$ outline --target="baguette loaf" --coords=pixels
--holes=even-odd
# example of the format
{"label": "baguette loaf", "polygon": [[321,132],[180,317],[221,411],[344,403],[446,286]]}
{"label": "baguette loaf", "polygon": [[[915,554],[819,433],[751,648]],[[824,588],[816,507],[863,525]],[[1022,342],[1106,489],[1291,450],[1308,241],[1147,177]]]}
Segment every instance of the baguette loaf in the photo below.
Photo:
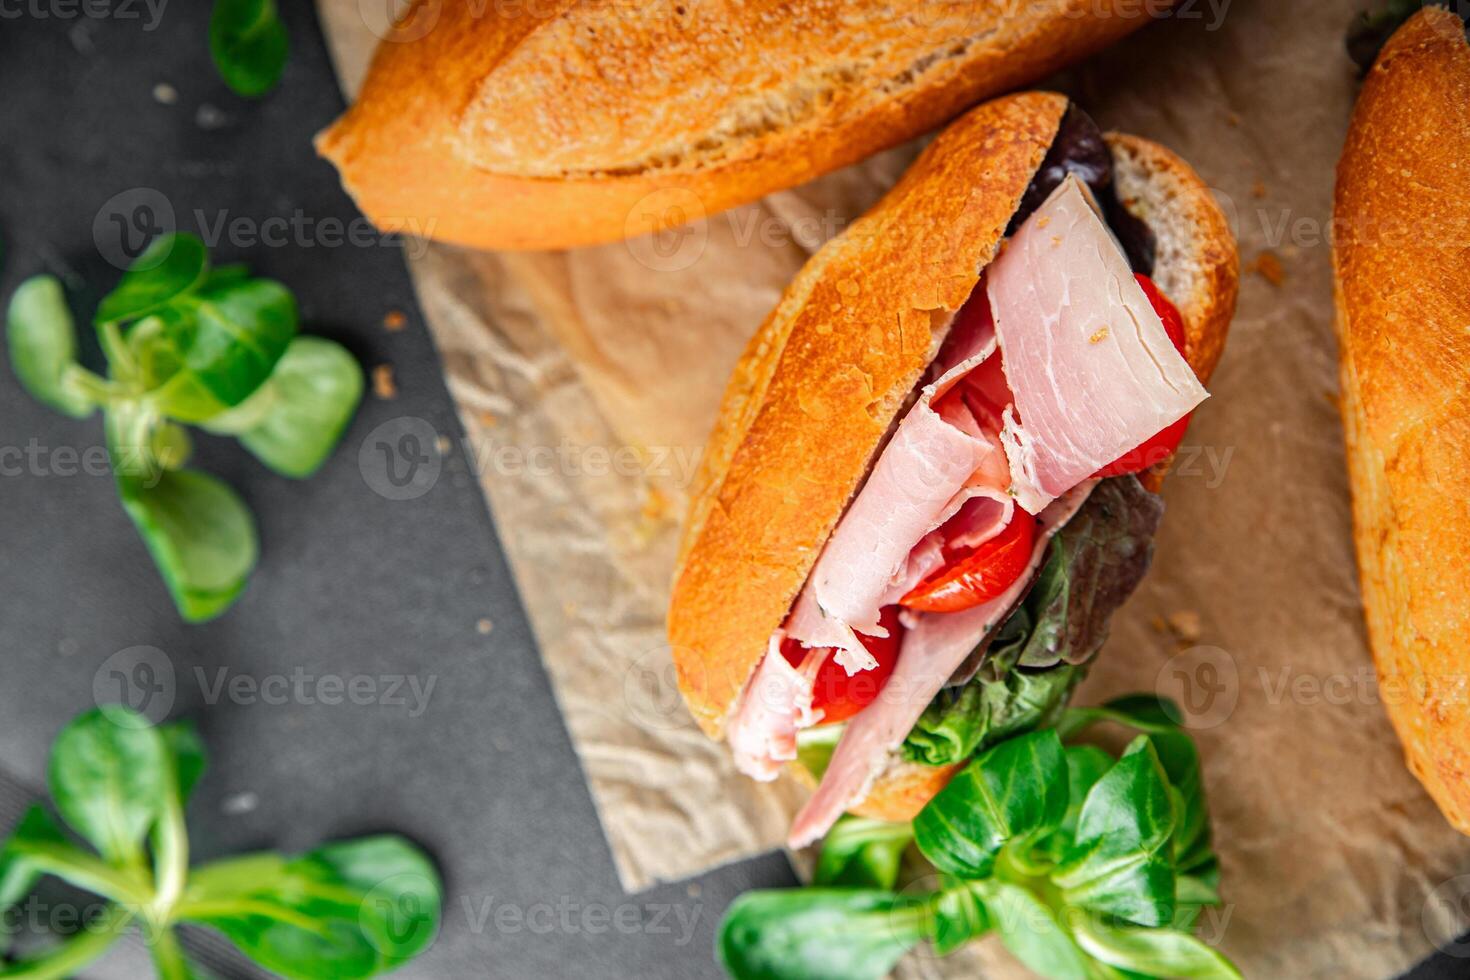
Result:
{"label": "baguette loaf", "polygon": [[1470,658],[1470,407],[1470,297],[1463,281],[1470,231],[1470,57],[1461,20],[1449,11],[1427,6],[1394,35],[1379,55],[1359,98],[1337,175],[1334,248],[1342,397],[1363,603],[1384,700],[1411,768],[1455,827],[1470,834]]}
{"label": "baguette loaf", "polygon": [[[1050,93],[1023,93],[981,105],[944,130],[880,204],[812,257],[750,343],[729,385],[695,483],[670,609],[669,628],[681,689],[700,726],[713,738],[722,738],[725,721],[831,534],[983,269],[994,258],[1008,224],[1059,128],[1068,99]],[[1141,138],[1110,134],[1119,199],[1157,235],[1156,281],[1185,319],[1190,366],[1205,381],[1219,358],[1235,301],[1239,260],[1226,220],[1199,177],[1173,153]],[[943,785],[953,770],[904,764],[887,773],[859,812],[888,819],[908,819]]]}
{"label": "baguette loaf", "polygon": [[356,104],[318,139],[318,150],[335,163],[362,210],[381,227],[478,247],[512,249],[568,247],[615,240],[703,217],[820,175],[928,131],[979,99],[1046,75],[1142,26],[1161,5],[1125,0],[1032,0],[1026,3],[841,0],[758,0],[737,4],[708,0],[477,3],[472,0],[420,1],[380,45]]}

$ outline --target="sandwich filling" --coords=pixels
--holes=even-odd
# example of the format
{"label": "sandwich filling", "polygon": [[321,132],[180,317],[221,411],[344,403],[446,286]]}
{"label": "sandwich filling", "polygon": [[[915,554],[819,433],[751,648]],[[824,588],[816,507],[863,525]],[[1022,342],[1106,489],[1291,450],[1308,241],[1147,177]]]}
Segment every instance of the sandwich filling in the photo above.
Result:
{"label": "sandwich filling", "polygon": [[[801,847],[821,837],[844,811],[860,803],[880,774],[899,757],[938,765],[953,761],[945,709],[966,702],[993,728],[1057,705],[1080,673],[1068,662],[1099,647],[1105,619],[1141,578],[1160,507],[1133,478],[1099,496],[1098,514],[1080,518],[1101,478],[1137,472],[1173,449],[1187,416],[1207,395],[1185,360],[1179,316],[1131,263],[1096,197],[1074,167],[1023,218],[962,309],[918,393],[827,543],[793,608],[745,689],[726,728],[738,767],[753,777],[772,780],[810,732],[826,731],[832,746],[819,787],[792,825],[791,845]],[[1055,658],[1032,650],[1032,635],[999,644],[1019,617],[1040,621],[1047,609],[1027,611],[1037,592],[1054,592],[1080,559],[1089,576],[1090,609],[1068,611],[1098,628]],[[1059,663],[1067,669],[1041,683],[1015,683],[1021,669],[1055,672]],[[952,741],[973,751],[974,725]],[[1074,519],[1089,532],[1085,542],[1068,530]]]}

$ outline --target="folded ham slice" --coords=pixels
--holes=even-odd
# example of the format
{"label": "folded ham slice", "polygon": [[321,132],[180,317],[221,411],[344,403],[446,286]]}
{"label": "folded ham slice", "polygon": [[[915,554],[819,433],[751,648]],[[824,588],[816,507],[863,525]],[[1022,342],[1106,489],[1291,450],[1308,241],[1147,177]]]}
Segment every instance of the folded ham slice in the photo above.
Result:
{"label": "folded ham slice", "polygon": [[1007,414],[1001,438],[1010,464],[1013,491],[1020,506],[1033,513],[1076,484],[1187,414],[1208,396],[1184,357],[1175,349],[1084,183],[1070,175],[1020,228],[986,272],[986,285],[1014,406]]}
{"label": "folded ham slice", "polygon": [[[988,316],[982,309],[956,323],[957,339],[941,355],[958,359],[924,388],[879,458],[869,478],[827,542],[785,626],[786,634],[807,646],[835,648],[837,661],[850,673],[872,668],[874,660],[855,634],[886,636],[879,622],[881,609],[901,597],[938,565],[910,559],[931,534],[958,514],[963,520],[965,542],[976,545],[1000,532],[1009,520],[1015,504],[1006,489],[1011,477],[996,431],[987,432],[961,404],[949,405],[938,400],[976,367],[996,354],[997,347]],[[938,556],[937,542],[919,558]]]}
{"label": "folded ham slice", "polygon": [[1051,537],[1076,513],[1097,481],[1088,480],[1043,509],[1029,567],[1004,593],[981,605],[958,613],[906,613],[907,630],[894,672],[875,701],[848,722],[818,788],[794,820],[787,843],[794,848],[804,847],[821,838],[844,812],[862,801],[926,708],[979,642],[997,627],[1029,590]]}

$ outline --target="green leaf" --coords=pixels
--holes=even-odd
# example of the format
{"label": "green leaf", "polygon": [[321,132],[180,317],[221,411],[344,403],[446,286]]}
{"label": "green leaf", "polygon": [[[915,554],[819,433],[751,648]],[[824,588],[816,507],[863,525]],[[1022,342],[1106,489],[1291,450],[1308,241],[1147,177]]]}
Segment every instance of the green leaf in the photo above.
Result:
{"label": "green leaf", "polygon": [[820,888],[748,892],[735,900],[726,914],[717,939],[717,952],[727,972],[737,980],[878,980],[887,974],[904,954],[925,938],[925,900],[900,896],[885,890]]}
{"label": "green leaf", "polygon": [[150,951],[158,976],[158,980],[199,980],[201,975],[195,971],[185,955],[172,929],[164,929],[150,945]]}
{"label": "green leaf", "polygon": [[100,957],[117,939],[133,918],[133,913],[116,906],[109,906],[103,914],[93,921],[79,935],[32,958],[0,968],[0,978],[14,978],[18,980],[65,980],[75,976],[88,965]]}
{"label": "green leaf", "polygon": [[1063,818],[1067,805],[1066,771],[1062,745],[1054,730],[1046,730],[1012,738],[987,751],[958,775],[920,813],[914,823],[916,842],[928,860],[941,870],[967,879],[988,877],[1002,847],[1013,842],[1023,843],[1055,830]]}
{"label": "green leaf", "polygon": [[973,754],[1021,732],[1043,727],[1065,706],[1066,699],[1082,675],[1080,669],[1067,665],[1037,672],[1008,670],[998,679],[991,678],[983,670],[957,691],[948,688],[935,697],[904,741],[902,749],[905,760],[933,766],[949,765],[970,758]]}
{"label": "green leaf", "polygon": [[91,414],[95,407],[93,399],[75,385],[74,372],[81,370],[76,360],[76,338],[73,320],[59,281],[51,276],[37,276],[23,282],[11,298],[7,316],[7,340],[12,366],[23,387],[37,400],[69,416],[80,418]]}
{"label": "green leaf", "polygon": [[985,883],[984,894],[991,924],[1011,953],[1033,971],[1052,980],[1088,980],[1089,974],[1084,957],[1074,944],[1070,935],[1057,920],[1052,910],[1024,887],[1001,881],[993,881]]}
{"label": "green leaf", "polygon": [[1115,759],[1102,749],[1094,746],[1067,746],[1065,750],[1068,778],[1068,805],[1062,821],[1050,839],[1049,851],[1054,861],[1060,861],[1075,838],[1083,804],[1092,788],[1115,763]]}
{"label": "green leaf", "polygon": [[136,319],[157,310],[199,286],[208,273],[208,254],[206,246],[197,236],[185,233],[174,233],[159,237],[134,261],[115,289],[101,300],[94,319],[97,324],[112,323]]}
{"label": "green leaf", "polygon": [[813,884],[820,886],[833,885],[893,889],[897,882],[902,854],[913,840],[913,827],[906,823],[895,823],[848,815],[839,820],[824,840],[815,870]]}
{"label": "green leaf", "polygon": [[845,725],[840,723],[813,727],[800,730],[797,734],[797,763],[807,770],[814,780],[820,781],[830,763],[831,757],[845,729]]}
{"label": "green leaf", "polygon": [[82,714],[61,731],[53,746],[49,769],[49,783],[54,804],[65,821],[111,862],[126,865],[140,860],[143,839],[159,815],[162,796],[168,789],[169,765],[163,740],[142,716],[122,706],[111,706]]}
{"label": "green leaf", "polygon": [[184,421],[205,421],[217,408],[239,406],[267,381],[298,330],[298,314],[294,297],[283,285],[270,280],[254,279],[205,287],[176,299],[163,319],[164,333],[179,369],[158,394],[166,414]]}
{"label": "green leaf", "polygon": [[1148,977],[1181,978],[1185,980],[1239,980],[1241,974],[1225,956],[1193,935],[1168,929],[1147,929],[1112,926],[1091,917],[1080,917],[1075,924],[1077,942],[1088,954],[1109,965]]}
{"label": "green leaf", "polygon": [[1180,870],[1187,871],[1213,861],[1208,810],[1198,750],[1191,736],[1177,724],[1182,715],[1172,701],[1152,695],[1138,694],[1115,699],[1095,708],[1070,709],[1058,727],[1064,739],[1090,725],[1100,722],[1111,722],[1145,732],[1153,743],[1171,787],[1176,806],[1176,824],[1173,840],[1173,854]]}
{"label": "green leaf", "polygon": [[1144,925],[1155,926],[1169,924],[1174,914],[1175,878],[1168,848],[1174,825],[1174,813],[1169,786],[1152,743],[1142,736],[1132,742],[1120,760],[1091,787],[1078,816],[1076,838],[1066,865],[1052,877],[1070,904],[1123,918]]}
{"label": "green leaf", "polygon": [[182,616],[190,622],[202,622],[221,613],[242,593],[259,552],[253,519],[241,500],[227,485],[211,476],[194,470],[165,471],[152,487],[127,478],[118,480],[121,499],[154,559]]}
{"label": "green leaf", "polygon": [[322,338],[302,336],[293,339],[267,383],[237,408],[204,424],[211,431],[237,434],[242,444],[266,465],[285,476],[303,479],[313,474],[328,458],[356,410],[363,392],[363,374],[356,360],[340,345]]}
{"label": "green leaf", "polygon": [[1153,539],[1162,518],[1162,499],[1144,489],[1135,476],[1105,479],[1094,488],[1078,514],[1063,527],[1048,546],[1047,561],[1023,604],[1035,626],[1016,655],[1019,665],[1043,669],[1061,663],[1081,664],[1091,659],[1107,639],[1109,618],[1133,592],[1148,569],[1153,554]]}
{"label": "green leaf", "polygon": [[330,844],[288,862],[267,854],[225,861],[197,871],[177,912],[179,918],[215,927],[257,963],[286,977],[329,980],[369,977],[392,969],[426,949],[436,936],[441,914],[442,888],[435,867],[421,851],[400,837],[383,836]]}
{"label": "green leaf", "polygon": [[984,904],[981,885],[957,881],[948,885],[933,898],[930,911],[932,921],[930,937],[936,951],[940,956],[948,955],[991,929],[992,925]]}
{"label": "green leaf", "polygon": [[251,98],[265,95],[279,83],[289,52],[289,39],[273,0],[216,0],[211,17],[209,36],[211,55],[219,73],[228,86],[239,95]]}
{"label": "green leaf", "polygon": [[[41,805],[33,804],[26,811],[0,850],[0,915],[29,895],[44,872],[25,846],[40,843],[59,846],[69,846],[64,834]],[[0,952],[4,951],[10,936],[8,931],[0,930]]]}
{"label": "green leaf", "polygon": [[206,768],[206,754],[204,746],[193,724],[180,721],[156,727],[173,757],[180,800],[186,803]]}
{"label": "green leaf", "polygon": [[138,881],[130,872],[106,863],[93,854],[72,843],[51,816],[38,804],[29,808],[0,850],[0,912],[24,898],[34,887],[37,879],[43,875],[53,875],[78,887],[126,903],[136,905],[145,902],[148,897]]}

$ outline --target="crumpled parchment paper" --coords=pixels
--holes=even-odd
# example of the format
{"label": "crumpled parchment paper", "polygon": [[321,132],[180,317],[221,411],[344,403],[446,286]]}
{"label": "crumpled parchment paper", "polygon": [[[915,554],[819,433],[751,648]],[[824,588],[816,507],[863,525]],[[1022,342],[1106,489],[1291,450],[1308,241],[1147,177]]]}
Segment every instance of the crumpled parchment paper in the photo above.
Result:
{"label": "crumpled parchment paper", "polygon": [[[1230,344],[1165,492],[1169,508],[1151,576],[1122,612],[1079,701],[1154,688],[1184,702],[1202,749],[1227,904],[1200,927],[1253,977],[1388,977],[1454,939],[1466,921],[1470,843],[1451,831],[1406,769],[1383,711],[1360,618],[1338,414],[1329,242],[1333,173],[1357,86],[1341,41],[1356,0],[1290,4],[1261,0],[1184,0],[1180,13],[1048,83],[1069,92],[1105,126],[1159,139],[1192,161],[1235,221],[1245,272]],[[489,255],[434,245],[412,270],[469,438],[463,450],[488,495],[622,877],[631,890],[777,846],[803,791],[784,781],[766,787],[741,778],[695,727],[677,698],[662,623],[684,495],[726,378],[742,346],[810,252],[883,194],[916,151],[913,145],[677,232],[568,253]],[[344,89],[354,91],[377,37],[356,0],[318,0]],[[1004,975],[1018,970],[988,942],[955,959],[910,958],[906,976]]]}

